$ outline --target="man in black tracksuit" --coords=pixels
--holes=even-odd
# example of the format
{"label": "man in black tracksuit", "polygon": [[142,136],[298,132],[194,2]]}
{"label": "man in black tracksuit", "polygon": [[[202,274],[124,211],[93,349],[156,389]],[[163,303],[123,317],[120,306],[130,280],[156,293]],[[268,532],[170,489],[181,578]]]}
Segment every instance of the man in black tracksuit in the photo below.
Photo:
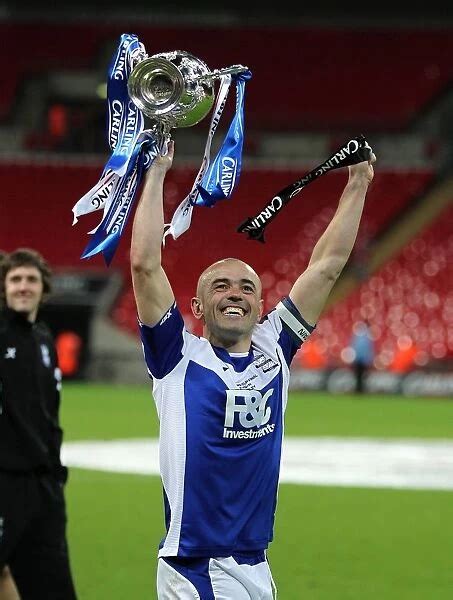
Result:
{"label": "man in black tracksuit", "polygon": [[59,409],[61,380],[54,343],[50,332],[45,325],[36,322],[39,306],[50,290],[50,269],[40,254],[28,249],[21,249],[4,256],[0,265],[0,294],[3,305],[0,315],[0,600],[74,600],[76,596],[71,575],[66,537],[66,515],[64,493],[67,471],[60,461],[62,431],[59,425]]}

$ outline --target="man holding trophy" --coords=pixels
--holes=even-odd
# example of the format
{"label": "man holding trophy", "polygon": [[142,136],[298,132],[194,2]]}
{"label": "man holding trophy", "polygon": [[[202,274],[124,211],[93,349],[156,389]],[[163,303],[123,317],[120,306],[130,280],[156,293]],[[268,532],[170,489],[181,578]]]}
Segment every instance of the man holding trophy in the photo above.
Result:
{"label": "man holding trophy", "polygon": [[[203,88],[210,79],[209,73],[184,76],[184,70],[190,64],[181,53],[170,53],[139,65],[143,72],[130,76],[129,91],[136,105],[154,119],[152,155],[148,159],[143,189],[135,212],[130,252],[131,270],[145,360],[153,385],[153,393],[160,422],[160,467],[164,496],[166,533],[159,547],[157,586],[159,600],[198,598],[202,600],[271,600],[276,592],[265,551],[272,540],[278,487],[284,419],[292,358],[313,330],[335,282],[346,263],[354,245],[369,184],[373,178],[374,155],[364,140],[352,140],[316,171],[274,197],[270,205],[279,210],[310,181],[333,168],[349,166],[349,177],[334,217],[315,246],[308,266],[295,282],[288,296],[264,317],[261,282],[253,268],[238,259],[226,258],[207,267],[199,277],[196,293],[191,302],[192,314],[203,323],[203,337],[194,336],[186,329],[160,258],[165,234],[170,233],[175,239],[188,228],[194,205],[210,205],[231,193],[239,174],[242,145],[242,109],[239,89],[237,117],[216,160],[210,165],[210,141],[227,95],[219,93],[203,162],[191,192],[176,211],[169,229],[164,229],[163,190],[166,174],[173,164],[174,145],[167,134],[178,114],[185,113],[189,121],[199,121],[198,108],[188,108],[195,81]],[[113,247],[118,241],[114,224],[121,212],[120,201],[104,208],[103,230],[86,249],[85,258],[101,250],[110,261]],[[106,185],[108,196],[125,174],[117,167],[119,142],[115,141],[116,160],[111,160],[100,181],[87,196],[93,200]],[[263,228],[276,214],[266,208],[257,218],[250,218],[242,230],[263,241]],[[239,87],[246,77],[245,68],[236,67],[221,74],[222,84],[233,74]],[[222,165],[236,163],[232,185],[223,185]],[[74,210],[75,217],[87,210],[83,201]],[[168,59],[183,75],[180,83],[173,67],[168,67]],[[205,95],[201,91],[195,104],[202,107]],[[174,91],[185,86],[187,92]]]}
{"label": "man holding trophy", "polygon": [[241,261],[229,258],[211,265],[201,274],[191,306],[194,317],[203,322],[203,337],[194,336],[186,330],[169,282],[161,264],[161,249],[164,230],[163,211],[163,184],[173,159],[173,146],[170,142],[167,154],[158,156],[150,167],[134,219],[131,247],[131,269],[146,364],[153,381],[153,392],[160,421],[160,463],[164,492],[166,534],[160,546],[157,582],[159,600],[187,598],[242,600],[272,599],[274,586],[265,551],[272,539],[290,362],[299,347],[313,330],[330,292],[353,248],[368,187],[372,180],[374,157],[349,168],[349,179],[342,194],[336,214],[316,245],[307,268],[295,282],[288,296],[263,318],[260,279],[251,267]]}

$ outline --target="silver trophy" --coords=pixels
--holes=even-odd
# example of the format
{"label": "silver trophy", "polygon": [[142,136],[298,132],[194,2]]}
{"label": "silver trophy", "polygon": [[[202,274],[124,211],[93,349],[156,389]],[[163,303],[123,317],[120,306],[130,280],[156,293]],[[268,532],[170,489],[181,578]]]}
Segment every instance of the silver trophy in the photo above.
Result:
{"label": "silver trophy", "polygon": [[185,51],[176,50],[157,54],[138,60],[128,79],[128,92],[132,101],[143,113],[153,121],[153,127],[167,139],[171,128],[189,127],[198,123],[208,114],[214,103],[214,81],[224,75],[242,73],[248,70],[246,66],[236,65],[222,69],[211,71],[207,65],[200,59]]}

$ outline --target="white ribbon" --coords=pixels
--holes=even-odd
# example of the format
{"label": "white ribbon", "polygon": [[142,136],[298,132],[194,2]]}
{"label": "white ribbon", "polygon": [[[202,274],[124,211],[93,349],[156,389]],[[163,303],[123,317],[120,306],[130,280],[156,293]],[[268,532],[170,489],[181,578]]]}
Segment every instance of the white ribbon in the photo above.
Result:
{"label": "white ribbon", "polygon": [[201,182],[210,164],[211,144],[227,99],[228,92],[231,84],[231,75],[222,76],[217,96],[216,103],[212,116],[203,158],[201,166],[190,192],[180,204],[175,211],[170,224],[166,225],[163,242],[170,233],[175,240],[190,228],[193,208],[196,198],[199,193],[197,187]]}
{"label": "white ribbon", "polygon": [[73,225],[77,223],[80,216],[94,212],[98,210],[104,209],[104,216],[110,207],[120,176],[112,171],[107,170],[95,186],[88,191],[74,206],[72,210],[73,214]]}

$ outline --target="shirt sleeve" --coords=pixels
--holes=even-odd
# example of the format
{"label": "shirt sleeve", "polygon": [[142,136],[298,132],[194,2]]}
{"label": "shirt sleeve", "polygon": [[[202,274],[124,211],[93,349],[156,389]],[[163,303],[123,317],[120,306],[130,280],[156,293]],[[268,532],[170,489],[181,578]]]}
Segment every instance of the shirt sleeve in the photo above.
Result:
{"label": "shirt sleeve", "polygon": [[303,343],[311,334],[314,330],[316,326],[309,325],[304,319],[290,298],[286,297],[281,300],[274,310],[280,319],[282,327],[278,341],[282,349],[288,365],[290,364],[294,356]]}
{"label": "shirt sleeve", "polygon": [[161,379],[175,368],[183,356],[182,352],[184,344],[184,322],[181,314],[175,302],[162,318],[160,322],[152,327],[145,325],[139,320],[140,333],[145,361],[150,375],[154,378]]}

